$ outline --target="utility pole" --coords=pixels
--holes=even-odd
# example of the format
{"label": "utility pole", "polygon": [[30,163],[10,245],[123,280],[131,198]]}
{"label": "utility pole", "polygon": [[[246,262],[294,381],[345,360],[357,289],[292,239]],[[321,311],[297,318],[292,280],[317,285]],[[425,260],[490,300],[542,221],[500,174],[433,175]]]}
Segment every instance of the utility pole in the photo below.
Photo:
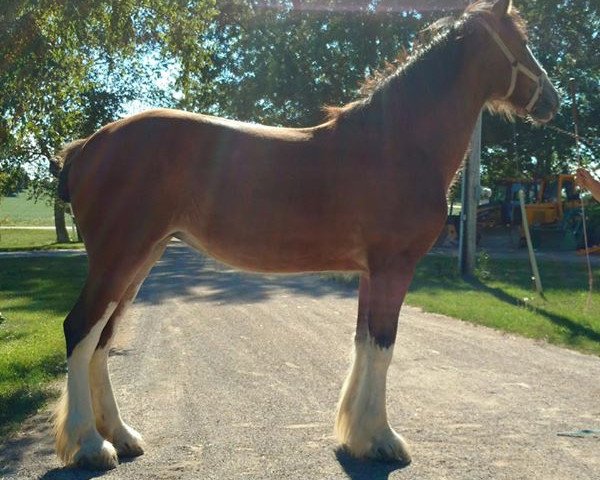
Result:
{"label": "utility pole", "polygon": [[[462,180],[461,205],[459,243],[458,262],[459,269],[461,276],[472,276],[474,272],[476,260],[477,226],[477,208],[479,203],[481,191],[480,184],[481,146],[481,137],[482,115],[480,111],[471,140],[471,146],[470,153],[465,165]],[[475,0],[470,0],[469,3],[474,3]]]}
{"label": "utility pole", "polygon": [[462,205],[460,217],[459,257],[459,271],[462,276],[471,276],[474,272],[476,260],[477,218],[477,209],[481,193],[480,182],[481,148],[481,134],[482,116],[480,112],[471,140],[471,148],[469,156],[466,161],[462,179],[462,190],[461,201]]}

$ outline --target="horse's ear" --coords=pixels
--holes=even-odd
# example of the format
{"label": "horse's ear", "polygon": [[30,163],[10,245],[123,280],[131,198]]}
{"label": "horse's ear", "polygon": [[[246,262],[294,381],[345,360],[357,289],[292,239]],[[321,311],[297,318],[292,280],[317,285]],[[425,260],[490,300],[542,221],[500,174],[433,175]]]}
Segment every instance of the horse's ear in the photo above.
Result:
{"label": "horse's ear", "polygon": [[501,18],[509,14],[512,8],[512,0],[497,0],[492,8],[493,12],[500,18]]}

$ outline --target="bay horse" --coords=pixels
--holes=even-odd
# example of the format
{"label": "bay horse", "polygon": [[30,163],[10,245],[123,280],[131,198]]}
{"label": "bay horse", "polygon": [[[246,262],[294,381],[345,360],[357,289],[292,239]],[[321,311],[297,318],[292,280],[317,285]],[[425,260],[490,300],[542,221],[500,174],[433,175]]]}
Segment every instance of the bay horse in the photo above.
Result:
{"label": "bay horse", "polygon": [[234,267],[259,272],[357,271],[360,276],[353,364],[343,386],[337,409],[335,431],[338,442],[354,456],[410,463],[408,446],[389,424],[386,411],[386,378],[396,336],[399,312],[419,259],[428,251],[446,221],[447,210],[446,193],[466,153],[476,120],[484,105],[509,115],[528,116],[535,122],[548,122],[558,110],[559,95],[528,47],[524,24],[510,0],[474,3],[454,22],[440,29],[432,41],[359,100],[330,112],[329,120],[312,128],[276,128],[173,110],[152,110],[108,124],[90,137],[68,145],[59,156],[63,165],[58,186],[60,198],[70,202],[88,252],[89,272],[79,297],[64,323],[68,372],[67,386],[55,418],[56,450],[65,464],[97,469],[114,468],[119,458],[143,454],[142,436],[123,421],[113,393],[106,359],[116,327],[154,263],[159,259],[171,238],[176,237]]}

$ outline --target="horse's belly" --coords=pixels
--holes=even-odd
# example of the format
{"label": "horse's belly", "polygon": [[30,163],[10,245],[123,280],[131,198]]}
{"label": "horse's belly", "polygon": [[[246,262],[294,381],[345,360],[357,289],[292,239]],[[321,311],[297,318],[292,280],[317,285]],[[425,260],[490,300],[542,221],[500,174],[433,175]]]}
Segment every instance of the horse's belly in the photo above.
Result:
{"label": "horse's belly", "polygon": [[200,250],[204,251],[219,261],[244,270],[269,273],[291,273],[321,271],[360,271],[366,268],[366,258],[361,249],[347,242],[342,243],[333,239],[320,239],[305,240],[244,237],[239,237],[232,235],[212,235],[205,232],[199,233],[186,232],[177,236],[187,243]]}

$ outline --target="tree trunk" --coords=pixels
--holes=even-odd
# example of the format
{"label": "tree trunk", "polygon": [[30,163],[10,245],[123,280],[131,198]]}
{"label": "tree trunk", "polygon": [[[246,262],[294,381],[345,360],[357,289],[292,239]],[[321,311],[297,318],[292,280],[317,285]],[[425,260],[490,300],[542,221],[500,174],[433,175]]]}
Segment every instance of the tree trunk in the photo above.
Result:
{"label": "tree trunk", "polygon": [[75,219],[72,220],[74,221],[77,234],[77,242],[83,242],[82,236],[77,223]]}
{"label": "tree trunk", "polygon": [[66,226],[65,217],[65,212],[64,205],[61,200],[55,197],[54,204],[54,215],[56,234],[57,243],[69,243],[70,240]]}

